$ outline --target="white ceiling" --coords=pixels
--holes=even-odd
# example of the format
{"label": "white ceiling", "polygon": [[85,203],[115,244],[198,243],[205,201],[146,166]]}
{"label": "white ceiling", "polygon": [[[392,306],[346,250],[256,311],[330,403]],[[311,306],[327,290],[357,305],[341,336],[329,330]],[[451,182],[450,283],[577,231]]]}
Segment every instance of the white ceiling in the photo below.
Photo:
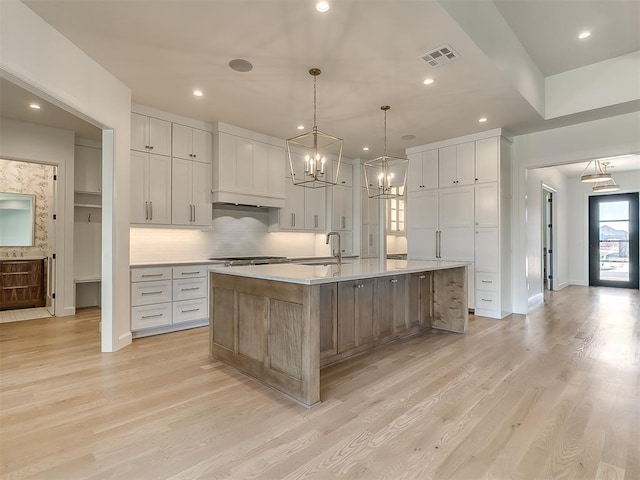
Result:
{"label": "white ceiling", "polygon": [[[282,138],[298,135],[297,124],[312,128],[313,79],[307,72],[312,66],[323,69],[318,81],[318,128],[345,139],[345,155],[352,158],[373,158],[383,151],[383,120],[380,105],[392,105],[388,115],[389,154],[400,154],[409,147],[499,127],[521,134],[624,112],[602,109],[553,120],[544,120],[437,1],[413,0],[333,0],[326,15],[315,12],[312,0],[166,0],[161,2],[88,0],[82,2],[63,0],[24,0],[29,7],[132,89],[133,102],[206,122],[218,120]],[[640,49],[639,2],[607,0],[495,1],[495,6],[544,75],[555,74]],[[419,58],[420,54],[448,43],[461,55],[456,61],[433,69]],[[254,63],[253,71],[241,74],[228,68],[228,61],[241,57]],[[582,28],[592,28],[593,36],[582,43],[575,38]],[[16,118],[22,114],[9,111],[3,100],[0,114]],[[194,88],[203,89],[205,96],[198,99],[191,94]],[[430,87],[422,83],[427,76],[436,80]],[[399,137],[410,134],[417,138],[405,142]],[[371,147],[367,155],[361,150],[364,144]],[[640,102],[624,108],[638,110]],[[481,116],[489,118],[485,124],[477,123]],[[8,87],[0,83],[2,95]]]}

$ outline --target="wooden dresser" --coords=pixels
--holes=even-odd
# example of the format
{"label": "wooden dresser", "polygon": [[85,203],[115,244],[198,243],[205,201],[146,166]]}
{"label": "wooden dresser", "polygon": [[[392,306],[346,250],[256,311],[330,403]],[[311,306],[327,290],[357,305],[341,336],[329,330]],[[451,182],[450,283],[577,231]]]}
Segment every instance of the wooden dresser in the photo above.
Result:
{"label": "wooden dresser", "polygon": [[32,260],[12,259],[10,260],[0,260],[0,310],[29,307],[41,307],[45,305],[44,264],[44,259]]}

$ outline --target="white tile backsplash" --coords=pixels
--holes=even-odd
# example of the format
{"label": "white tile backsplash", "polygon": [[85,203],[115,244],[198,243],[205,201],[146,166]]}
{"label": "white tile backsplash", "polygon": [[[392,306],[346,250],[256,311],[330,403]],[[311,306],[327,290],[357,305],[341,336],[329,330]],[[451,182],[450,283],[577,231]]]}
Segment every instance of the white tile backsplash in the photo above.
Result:
{"label": "white tile backsplash", "polygon": [[180,261],[218,257],[253,255],[272,255],[294,257],[330,255],[329,247],[325,243],[325,234],[290,232],[268,232],[268,210],[251,208],[243,209],[237,208],[213,208],[213,228],[206,230],[171,228],[130,228],[130,263],[160,261]]}

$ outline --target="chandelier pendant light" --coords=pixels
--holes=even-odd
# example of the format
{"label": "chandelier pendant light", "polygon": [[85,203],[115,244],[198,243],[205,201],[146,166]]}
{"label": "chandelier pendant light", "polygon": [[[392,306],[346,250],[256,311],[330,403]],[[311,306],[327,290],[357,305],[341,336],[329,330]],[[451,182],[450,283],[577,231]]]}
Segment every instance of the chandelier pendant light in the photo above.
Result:
{"label": "chandelier pendant light", "polygon": [[609,178],[604,180],[597,183],[593,186],[592,191],[598,193],[603,193],[612,192],[620,190],[620,187],[610,175],[607,169],[610,163],[611,162],[605,161],[607,162],[601,162],[602,166],[603,173],[608,174]]}
{"label": "chandelier pendant light", "polygon": [[384,114],[384,151],[383,155],[370,161],[366,161],[363,165],[366,184],[369,198],[389,199],[394,198],[403,197],[405,192],[407,168],[409,160],[406,158],[387,155],[387,112],[391,107],[387,105],[380,107]]}
{"label": "chandelier pendant light", "polygon": [[[610,172],[606,172],[606,169],[603,170],[600,160],[591,160],[587,165],[581,175],[580,180],[582,182],[589,183],[595,183],[603,181],[612,179]],[[588,168],[593,164],[593,169]]]}
{"label": "chandelier pendant light", "polygon": [[337,184],[341,161],[343,141],[342,139],[318,130],[317,125],[317,78],[322,71],[318,68],[311,68],[308,73],[314,77],[313,122],[312,130],[287,140],[287,150],[293,183],[295,185],[310,188],[320,188],[332,186]]}

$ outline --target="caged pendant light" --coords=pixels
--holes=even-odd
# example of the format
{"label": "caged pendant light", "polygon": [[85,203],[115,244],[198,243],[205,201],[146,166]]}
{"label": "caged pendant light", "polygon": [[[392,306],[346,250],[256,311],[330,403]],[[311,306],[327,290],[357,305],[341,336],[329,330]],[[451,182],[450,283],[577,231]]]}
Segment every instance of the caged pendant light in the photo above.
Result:
{"label": "caged pendant light", "polygon": [[406,158],[387,155],[387,112],[391,107],[387,105],[380,107],[384,114],[384,152],[382,156],[366,162],[363,165],[368,195],[369,198],[389,199],[394,198],[403,197],[405,192],[406,178],[408,164],[409,160]]}
{"label": "caged pendant light", "polygon": [[322,71],[318,68],[311,68],[308,73],[314,77],[313,121],[313,127],[311,131],[291,138],[286,141],[291,174],[294,185],[310,188],[319,188],[332,186],[337,184],[341,161],[343,141],[342,139],[318,130],[317,125],[317,78]]}

